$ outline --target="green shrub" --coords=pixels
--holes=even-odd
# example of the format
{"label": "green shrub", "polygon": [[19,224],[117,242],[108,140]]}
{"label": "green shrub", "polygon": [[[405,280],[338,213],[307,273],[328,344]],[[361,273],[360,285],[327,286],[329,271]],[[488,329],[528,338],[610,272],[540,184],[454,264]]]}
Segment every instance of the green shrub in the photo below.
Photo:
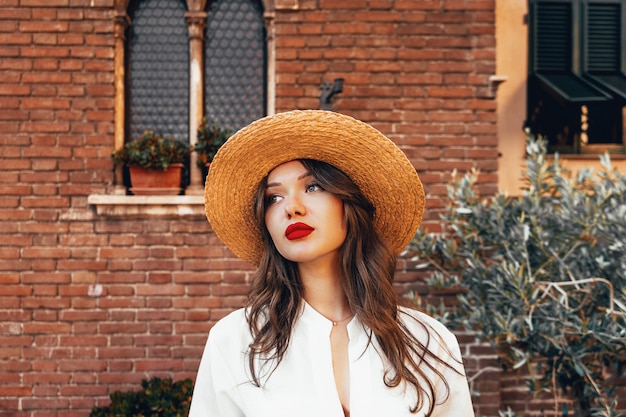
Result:
{"label": "green shrub", "polygon": [[[572,401],[575,416],[616,416],[615,382],[623,375],[626,359],[626,177],[612,168],[607,154],[600,157],[604,169],[596,173],[586,169],[574,176],[564,169],[556,154],[552,163],[547,161],[544,141],[528,138],[524,189],[518,198],[501,194],[482,200],[475,190],[477,172],[454,178],[448,189],[450,204],[442,220],[446,234],[429,234],[420,229],[408,249],[430,273],[429,282],[441,286],[461,286],[458,310],[448,315],[452,325],[463,324],[495,347],[505,370],[527,367],[530,375],[529,387],[533,392],[548,391],[556,397],[555,406],[564,399]],[[569,411],[565,405],[563,416]]]}
{"label": "green shrub", "polygon": [[112,153],[113,158],[115,163],[121,163],[130,166],[138,166],[150,170],[167,170],[171,164],[186,162],[191,152],[190,146],[182,142],[169,137],[161,136],[147,129],[141,137],[125,144],[123,148]]}
{"label": "green shrub", "polygon": [[187,417],[189,410],[193,389],[193,383],[191,379],[187,379],[175,382],[171,379],[161,379],[156,377],[149,380],[142,381],[142,390],[125,392],[117,391],[110,395],[111,402],[109,406],[93,408],[89,417]]}
{"label": "green shrub", "polygon": [[230,129],[223,128],[216,122],[211,122],[204,118],[197,132],[197,141],[194,147],[194,151],[198,154],[197,164],[202,167],[211,162],[219,149],[227,140],[231,135]]}

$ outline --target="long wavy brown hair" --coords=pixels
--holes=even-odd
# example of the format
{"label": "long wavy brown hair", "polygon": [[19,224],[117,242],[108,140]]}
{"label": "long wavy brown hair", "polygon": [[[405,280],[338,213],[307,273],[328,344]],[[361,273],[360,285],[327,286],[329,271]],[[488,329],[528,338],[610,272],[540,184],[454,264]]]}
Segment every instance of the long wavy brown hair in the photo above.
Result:
{"label": "long wavy brown hair", "polygon": [[[436,404],[435,389],[436,382],[429,378],[424,368],[428,369],[443,382],[446,390],[444,400],[449,396],[449,384],[435,365],[440,363],[456,371],[454,367],[436,356],[428,347],[428,339],[424,345],[415,337],[400,318],[398,306],[405,305],[392,286],[396,265],[396,257],[376,232],[373,222],[375,209],[352,180],[340,170],[324,162],[304,159],[302,163],[309,173],[323,189],[336,195],[343,201],[347,233],[346,239],[340,250],[342,262],[341,279],[351,310],[370,331],[370,338],[375,337],[383,354],[392,368],[383,375],[385,385],[395,387],[404,382],[413,387],[417,394],[417,401],[410,411],[415,412],[423,407],[427,398],[429,405],[427,415],[431,414]],[[282,257],[275,247],[265,225],[265,178],[259,186],[256,197],[255,215],[265,248],[259,267],[252,279],[247,309],[247,319],[253,339],[248,351],[249,367],[253,383],[261,387],[262,374],[269,375],[280,363],[288,347],[294,324],[301,310],[304,290],[298,272],[297,264]],[[435,330],[418,321],[429,335]],[[263,367],[271,363],[270,371]]]}

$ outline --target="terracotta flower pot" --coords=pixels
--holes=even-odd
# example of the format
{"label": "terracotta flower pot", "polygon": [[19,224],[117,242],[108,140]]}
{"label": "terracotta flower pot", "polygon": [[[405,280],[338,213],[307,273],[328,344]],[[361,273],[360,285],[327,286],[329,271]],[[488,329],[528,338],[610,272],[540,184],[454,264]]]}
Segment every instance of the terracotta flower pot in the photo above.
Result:
{"label": "terracotta flower pot", "polygon": [[154,170],[147,170],[143,168],[134,166],[129,166],[131,185],[130,191],[135,195],[178,195],[181,191],[181,183],[183,164],[172,164],[166,171]]}

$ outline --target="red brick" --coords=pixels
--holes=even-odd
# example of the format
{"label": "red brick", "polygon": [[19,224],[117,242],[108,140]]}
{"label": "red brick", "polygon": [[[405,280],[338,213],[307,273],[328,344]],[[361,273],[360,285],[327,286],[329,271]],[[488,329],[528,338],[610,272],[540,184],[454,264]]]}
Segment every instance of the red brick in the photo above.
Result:
{"label": "red brick", "polygon": [[[20,22],[19,31],[22,32],[34,32],[38,33],[47,32],[67,32],[68,28],[68,23],[60,21],[55,22],[38,20],[38,21],[32,20],[34,21],[26,21]],[[36,18],[41,16],[33,16]]]}
{"label": "red brick", "polygon": [[30,295],[32,293],[32,289],[29,287],[11,285],[13,286],[4,286],[0,287],[0,296],[7,297],[5,296],[12,297],[10,296],[17,297],[21,297]]}
{"label": "red brick", "polygon": [[34,247],[31,247],[22,249],[22,256],[27,259],[30,258],[68,258],[70,253],[69,249],[54,248]]}
{"label": "red brick", "polygon": [[0,9],[0,18],[9,20],[10,19],[14,19],[25,20],[29,19],[31,15],[30,10],[25,8],[21,9],[17,8],[19,0],[0,0],[0,6],[3,6],[3,9]]}
{"label": "red brick", "polygon": [[107,363],[105,361],[89,360],[77,360],[76,359],[69,361],[61,361],[59,365],[59,370],[63,372],[79,372],[90,371],[101,372],[105,371],[107,367]]}
{"label": "red brick", "polygon": [[93,386],[80,384],[82,385],[69,385],[61,386],[59,393],[61,396],[74,397],[85,397],[102,396],[108,394],[108,390],[106,386],[101,386],[97,385]]}
{"label": "red brick", "polygon": [[146,286],[142,285],[137,285],[137,295],[142,296],[153,296],[158,295],[179,296],[185,294],[185,287],[177,285],[150,285]]}
{"label": "red brick", "polygon": [[69,4],[69,0],[20,0],[20,5],[23,7],[67,7]]}
{"label": "red brick", "polygon": [[[35,322],[30,323],[24,323],[24,332],[28,334],[65,334],[69,333],[71,329],[71,325],[67,323],[55,323]],[[29,308],[39,307],[42,305],[35,303],[31,303],[31,307],[26,307]],[[66,305],[59,305],[58,308],[66,308]]]}
{"label": "red brick", "polygon": [[65,270],[80,270],[101,271],[106,269],[106,262],[102,261],[86,260],[87,261],[73,260],[59,260],[58,263],[58,269],[62,271]]}
{"label": "red brick", "polygon": [[44,98],[29,98],[22,100],[22,105],[24,109],[69,109],[71,102],[66,99]]}
{"label": "red brick", "polygon": [[147,325],[144,323],[103,323],[99,326],[101,332],[105,334],[111,333],[118,334],[132,334],[134,335],[142,333],[146,333],[147,329]]}
{"label": "red brick", "polygon": [[320,7],[322,10],[333,9],[363,9],[367,7],[367,0],[320,0]]}
{"label": "red brick", "polygon": [[0,33],[0,43],[3,45],[29,45],[32,40],[32,36],[28,34],[12,33]]}
{"label": "red brick", "polygon": [[22,386],[4,385],[0,387],[0,397],[30,397],[32,393],[32,388],[27,386]]}
{"label": "red brick", "polygon": [[164,370],[168,371],[177,370],[182,368],[182,360],[164,360],[152,360],[148,361],[144,360],[140,360],[136,361],[135,367],[136,371],[140,372],[147,371],[153,371]]}
{"label": "red brick", "polygon": [[[76,322],[94,321],[101,322],[107,320],[107,315],[106,311],[89,311],[76,310],[72,311],[61,311],[59,318],[61,321]],[[91,340],[93,341],[98,340],[107,342],[105,338],[100,338],[96,337],[92,338],[87,338],[81,337],[79,341]]]}

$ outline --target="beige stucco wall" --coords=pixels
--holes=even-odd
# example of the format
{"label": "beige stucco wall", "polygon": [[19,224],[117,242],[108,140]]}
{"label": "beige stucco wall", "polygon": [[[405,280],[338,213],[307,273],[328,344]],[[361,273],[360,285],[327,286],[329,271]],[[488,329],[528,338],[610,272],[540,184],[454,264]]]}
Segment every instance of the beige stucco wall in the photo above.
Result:
{"label": "beige stucco wall", "polygon": [[498,138],[498,147],[500,155],[498,173],[498,189],[514,195],[520,186],[520,175],[523,167],[525,138],[523,127],[525,116],[528,45],[527,26],[524,22],[524,17],[527,12],[527,0],[496,0],[496,69],[497,75],[506,77],[506,81],[502,82],[497,90]]}

